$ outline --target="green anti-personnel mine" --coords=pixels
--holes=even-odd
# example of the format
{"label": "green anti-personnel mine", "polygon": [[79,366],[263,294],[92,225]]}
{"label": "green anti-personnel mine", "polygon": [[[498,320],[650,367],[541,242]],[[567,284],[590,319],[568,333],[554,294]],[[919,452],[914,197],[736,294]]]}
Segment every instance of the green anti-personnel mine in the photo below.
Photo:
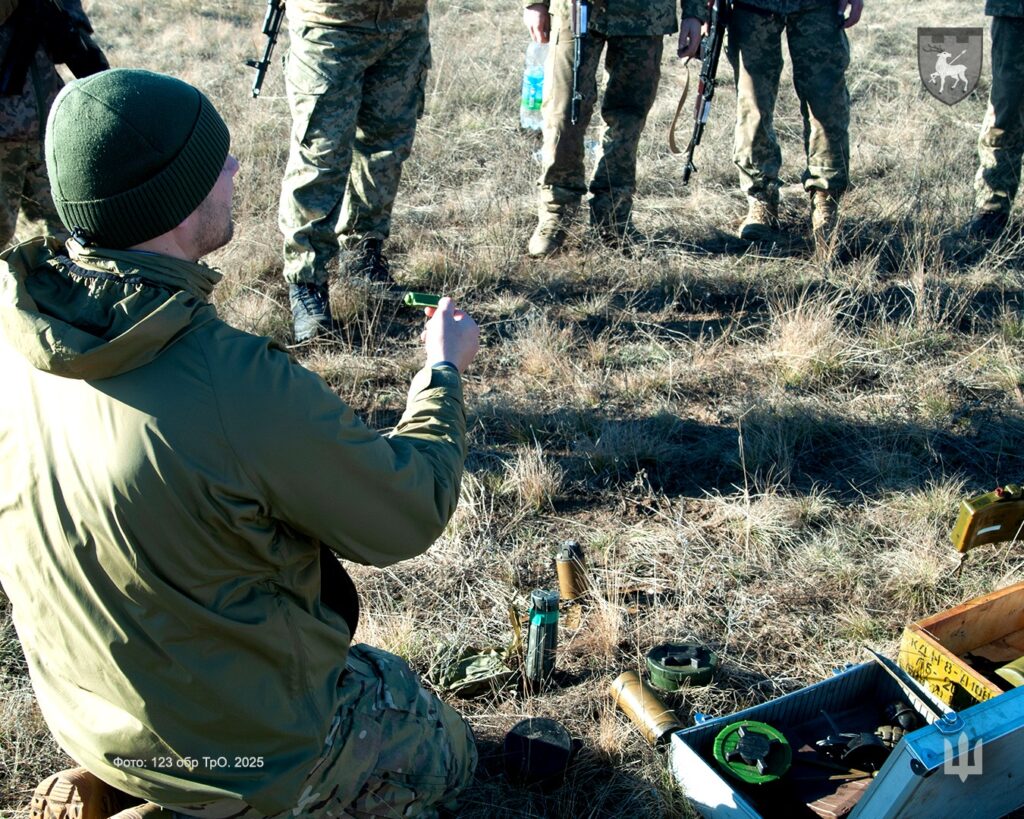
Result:
{"label": "green anti-personnel mine", "polygon": [[789,770],[792,760],[792,750],[784,735],[775,728],[763,722],[744,720],[729,725],[722,729],[714,740],[713,755],[721,767],[732,776],[745,782],[758,785],[776,781]]}
{"label": "green anti-personnel mine", "polygon": [[651,683],[657,688],[669,692],[675,691],[687,685],[706,685],[711,682],[719,663],[717,655],[709,649],[698,644],[680,643],[659,645],[649,651],[646,657],[646,662]]}
{"label": "green anti-personnel mine", "polygon": [[403,300],[404,304],[411,307],[430,307],[437,306],[440,300],[440,296],[429,294],[409,291],[405,293]]}

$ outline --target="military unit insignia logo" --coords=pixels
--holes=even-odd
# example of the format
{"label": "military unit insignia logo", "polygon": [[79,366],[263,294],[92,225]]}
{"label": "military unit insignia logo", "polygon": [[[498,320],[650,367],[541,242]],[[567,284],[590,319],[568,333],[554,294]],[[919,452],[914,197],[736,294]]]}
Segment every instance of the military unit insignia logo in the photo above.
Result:
{"label": "military unit insignia logo", "polygon": [[965,99],[976,87],[982,70],[983,44],[983,28],[918,28],[918,63],[920,76],[925,88],[936,98],[947,105],[953,105]]}

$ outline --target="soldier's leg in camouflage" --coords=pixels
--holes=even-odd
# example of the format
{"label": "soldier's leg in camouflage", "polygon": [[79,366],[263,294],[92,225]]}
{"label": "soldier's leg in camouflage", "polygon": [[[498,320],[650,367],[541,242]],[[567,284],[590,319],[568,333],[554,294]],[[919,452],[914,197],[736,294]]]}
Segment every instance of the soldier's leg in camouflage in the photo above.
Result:
{"label": "soldier's leg in camouflage", "polygon": [[781,40],[784,22],[781,16],[746,8],[735,8],[729,28],[726,52],[734,71],[737,100],[737,112],[734,143],[734,162],[739,171],[740,188],[748,196],[748,213],[740,226],[739,235],[747,241],[764,241],[773,238],[778,227],[778,179],[782,158],[773,122],[783,62]]}
{"label": "soldier's leg in camouflage", "polygon": [[804,187],[809,193],[811,204],[811,229],[816,246],[825,247],[831,239],[838,221],[838,202],[849,183],[849,134],[850,100],[845,78],[850,59],[849,43],[845,31],[840,27],[834,5],[820,4],[787,16],[787,40],[793,66],[794,85],[800,102],[804,125],[804,138],[807,166],[803,176]]}
{"label": "soldier's leg in camouflage", "polygon": [[602,141],[602,153],[590,185],[591,198],[590,203],[591,222],[606,243],[632,253],[639,252],[646,240],[633,225],[631,214],[636,181],[637,150],[641,134],[657,92],[663,48],[663,36],[609,37],[605,64],[608,80],[601,106],[602,117],[606,125]]}
{"label": "soldier's leg in camouflage", "polygon": [[989,103],[978,144],[979,166],[975,180],[975,215],[965,230],[970,238],[985,240],[995,239],[1005,229],[1013,200],[1019,187],[1022,156],[1024,152],[1024,18],[997,17],[992,18],[992,81]]}
{"label": "soldier's leg in camouflage", "polygon": [[365,70],[361,105],[359,110],[341,229],[346,273],[386,284],[393,283],[388,263],[382,251],[384,241],[389,237],[392,209],[401,178],[402,166],[412,149],[417,122],[423,111],[427,77],[431,61],[428,18],[426,14],[413,28],[381,36],[389,39],[388,48]]}
{"label": "soldier's leg in camouflage", "polygon": [[375,33],[339,27],[292,27],[285,77],[292,122],[291,145],[280,198],[279,225],[284,238],[284,277],[288,283],[296,341],[306,341],[330,332],[332,327],[328,297],[328,269],[339,253],[337,231],[351,160],[351,148],[362,91],[362,76],[366,66],[376,58],[379,45]]}
{"label": "soldier's leg in camouflage", "polygon": [[340,683],[345,701],[328,735],[324,756],[304,784],[302,809],[295,815],[368,817],[373,816],[434,816],[439,807],[454,807],[457,795],[472,779],[477,763],[477,751],[471,729],[454,710],[424,689],[403,659],[361,643],[350,648],[347,670]]}
{"label": "soldier's leg in camouflage", "polygon": [[582,43],[581,64],[578,74],[579,90],[582,96],[576,125],[571,124],[573,41],[568,19],[556,14],[552,18],[551,44],[545,68],[545,86],[542,112],[544,121],[541,175],[538,182],[538,223],[529,241],[528,252],[531,256],[542,257],[557,253],[564,245],[586,188],[584,164],[584,134],[593,114],[597,91],[597,70],[605,39],[595,31],[587,34]]}
{"label": "soldier's leg in camouflage", "polygon": [[23,191],[25,186],[25,172],[28,156],[31,150],[31,144],[24,141],[0,141],[0,251],[12,243],[15,237],[18,216],[21,208]]}
{"label": "soldier's leg in camouflage", "polygon": [[69,235],[60,218],[53,203],[43,152],[42,145],[36,143],[34,156],[30,156],[26,166],[22,206],[22,210],[26,218],[43,222],[45,226],[47,234],[64,241]]}

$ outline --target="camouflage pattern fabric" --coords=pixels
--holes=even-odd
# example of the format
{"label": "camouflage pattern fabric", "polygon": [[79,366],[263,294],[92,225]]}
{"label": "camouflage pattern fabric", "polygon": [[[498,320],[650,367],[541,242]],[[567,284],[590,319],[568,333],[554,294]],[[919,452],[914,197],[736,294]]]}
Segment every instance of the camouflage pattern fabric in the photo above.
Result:
{"label": "camouflage pattern fabric", "polygon": [[[673,33],[677,31],[676,4],[673,0],[604,0],[590,3],[589,30],[607,36],[638,36]],[[538,4],[548,6],[552,16],[567,18],[571,15],[571,0],[539,0],[521,0],[524,7]],[[707,18],[707,3],[703,0],[681,0],[681,17]]]}
{"label": "camouflage pattern fabric", "polygon": [[1019,187],[1022,157],[1024,153],[1024,18],[995,16],[992,21],[992,80],[989,103],[978,143],[979,165],[975,181],[976,207],[979,211],[1008,212]]}
{"label": "camouflage pattern fabric", "polygon": [[384,30],[390,26],[414,23],[427,13],[427,0],[389,0],[385,3],[362,0],[287,0],[286,13],[290,24],[297,25],[363,27],[376,31]]}
{"label": "camouflage pattern fabric", "polygon": [[[404,660],[385,651],[357,643],[350,648],[346,671],[340,683],[347,695],[330,728],[322,756],[306,780],[296,807],[275,816],[286,817],[434,817],[439,806],[454,808],[457,794],[472,781],[478,758],[472,730],[455,711],[423,688]],[[231,799],[203,806],[169,806],[176,814],[207,819],[258,819],[262,814]]]}
{"label": "camouflage pattern fabric", "polygon": [[[18,213],[23,208],[27,219],[43,221],[49,233],[62,238],[67,236],[52,203],[42,150],[42,142],[46,116],[63,83],[52,60],[43,48],[38,48],[27,73],[24,86],[20,94],[0,97],[0,250],[13,240]],[[79,0],[64,0],[63,5],[66,11],[84,27],[91,30]],[[14,34],[12,25],[0,25],[0,54],[5,54]],[[0,8],[12,12],[18,3],[0,0]]]}
{"label": "camouflage pattern fabric", "polygon": [[657,91],[663,45],[662,35],[635,37],[606,37],[591,31],[583,41],[579,79],[582,96],[577,124],[571,125],[573,41],[567,17],[552,17],[552,43],[545,68],[545,90],[542,111],[544,119],[544,142],[542,152],[542,171],[539,183],[541,204],[554,213],[576,206],[587,189],[584,165],[584,134],[594,111],[597,94],[597,71],[602,51],[606,48],[605,66],[608,77],[600,112],[606,126],[602,139],[602,152],[589,187],[596,200],[624,215],[628,213],[635,187],[637,150],[640,136]]}
{"label": "camouflage pattern fabric", "polygon": [[22,141],[0,140],[0,250],[13,243],[19,211],[29,220],[38,220],[44,222],[47,234],[63,239],[68,237],[53,204],[40,141]]}
{"label": "camouflage pattern fabric", "polygon": [[292,121],[291,147],[281,193],[279,224],[284,237],[284,274],[287,281],[323,284],[342,244],[349,248],[366,238],[385,239],[389,236],[392,209],[400,179],[402,164],[410,155],[417,121],[423,110],[426,78],[430,63],[429,24],[426,13],[411,24],[391,23],[373,28],[339,26],[321,27],[290,23],[290,43],[285,76]]}
{"label": "camouflage pattern fabric", "polygon": [[741,0],[735,4],[737,8],[755,9],[767,13],[779,15],[787,15],[817,7],[830,9],[833,15],[837,15],[838,7],[837,0]]}
{"label": "camouflage pattern fabric", "polygon": [[986,0],[985,9],[985,14],[989,16],[1020,17],[1024,17],[1024,0]]}
{"label": "camouflage pattern fabric", "polygon": [[737,97],[734,161],[739,169],[741,190],[757,198],[772,198],[777,190],[782,158],[773,122],[783,62],[781,39],[784,31],[793,65],[793,79],[804,122],[804,144],[807,164],[801,179],[806,190],[822,189],[840,194],[848,187],[850,99],[844,76],[850,60],[849,43],[836,15],[836,4],[831,2],[786,15],[770,14],[737,7],[728,31],[727,53],[735,74]]}

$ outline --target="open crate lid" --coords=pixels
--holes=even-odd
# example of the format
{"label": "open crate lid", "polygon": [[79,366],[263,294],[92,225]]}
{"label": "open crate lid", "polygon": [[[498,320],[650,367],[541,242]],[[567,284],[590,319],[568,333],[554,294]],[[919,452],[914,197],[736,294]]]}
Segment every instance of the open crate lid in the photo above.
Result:
{"label": "open crate lid", "polygon": [[894,662],[865,645],[864,649],[898,683],[913,706],[928,724],[933,724],[936,720],[941,719],[951,724],[955,723],[959,718],[955,711],[951,710],[946,704],[928,689],[922,686]]}

